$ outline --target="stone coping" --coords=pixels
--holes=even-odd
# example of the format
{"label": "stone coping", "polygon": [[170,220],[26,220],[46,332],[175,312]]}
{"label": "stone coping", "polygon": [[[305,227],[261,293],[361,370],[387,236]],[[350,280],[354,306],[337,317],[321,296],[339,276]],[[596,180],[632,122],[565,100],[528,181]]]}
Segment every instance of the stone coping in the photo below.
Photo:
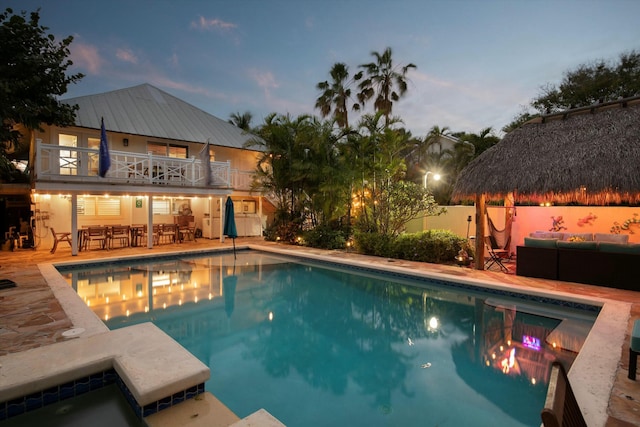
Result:
{"label": "stone coping", "polygon": [[27,395],[105,370],[113,368],[129,389],[139,405],[143,406],[162,399],[206,381],[210,375],[210,369],[152,323],[145,323],[82,338],[82,334],[62,342],[0,357],[0,394],[5,401]]}

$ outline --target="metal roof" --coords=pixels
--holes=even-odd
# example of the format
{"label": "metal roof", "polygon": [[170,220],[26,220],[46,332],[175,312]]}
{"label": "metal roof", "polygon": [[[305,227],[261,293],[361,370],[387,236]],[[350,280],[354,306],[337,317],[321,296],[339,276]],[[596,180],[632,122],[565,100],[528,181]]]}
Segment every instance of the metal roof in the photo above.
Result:
{"label": "metal roof", "polygon": [[80,107],[76,114],[76,126],[100,130],[100,122],[103,117],[106,131],[183,141],[204,143],[208,140],[213,145],[243,149],[245,142],[255,137],[243,130],[149,84],[142,84],[137,86],[98,94],[66,99],[61,102],[72,105],[76,104]]}

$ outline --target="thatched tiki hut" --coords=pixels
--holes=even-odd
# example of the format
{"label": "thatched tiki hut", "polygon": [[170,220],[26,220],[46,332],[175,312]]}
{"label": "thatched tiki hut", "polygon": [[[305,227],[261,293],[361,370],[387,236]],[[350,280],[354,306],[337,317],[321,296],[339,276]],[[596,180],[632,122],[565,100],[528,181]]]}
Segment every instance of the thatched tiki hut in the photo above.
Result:
{"label": "thatched tiki hut", "polygon": [[[476,260],[484,260],[484,230],[485,200],[513,199],[514,203],[543,203],[547,202],[560,204],[575,203],[586,205],[603,205],[640,202],[640,96],[612,102],[604,103],[540,117],[530,121],[505,136],[503,140],[472,161],[461,173],[454,188],[453,196],[455,200],[476,199]],[[476,269],[484,269],[483,262],[476,262]]]}

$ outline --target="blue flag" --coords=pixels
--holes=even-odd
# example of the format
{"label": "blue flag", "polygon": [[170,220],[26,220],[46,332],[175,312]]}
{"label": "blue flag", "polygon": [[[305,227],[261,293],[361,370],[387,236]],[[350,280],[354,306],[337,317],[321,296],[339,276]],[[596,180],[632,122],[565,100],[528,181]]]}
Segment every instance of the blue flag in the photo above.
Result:
{"label": "blue flag", "polygon": [[108,145],[104,123],[104,119],[102,117],[101,122],[101,136],[99,148],[99,176],[104,178],[111,165],[109,150]]}

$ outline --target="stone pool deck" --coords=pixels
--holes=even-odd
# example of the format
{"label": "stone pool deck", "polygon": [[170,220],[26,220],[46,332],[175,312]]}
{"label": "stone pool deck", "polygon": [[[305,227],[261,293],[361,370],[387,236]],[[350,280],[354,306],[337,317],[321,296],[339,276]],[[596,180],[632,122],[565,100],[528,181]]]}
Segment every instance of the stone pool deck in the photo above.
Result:
{"label": "stone pool deck", "polygon": [[[24,351],[49,345],[66,340],[62,333],[74,327],[73,314],[65,311],[44,278],[38,265],[70,261],[79,262],[134,255],[142,253],[156,255],[162,253],[225,247],[230,247],[232,243],[230,239],[223,243],[216,240],[201,239],[197,241],[157,246],[151,250],[144,248],[126,248],[107,251],[97,250],[82,252],[77,256],[72,256],[69,246],[60,246],[55,254],[49,254],[49,247],[36,250],[18,250],[14,252],[0,252],[0,279],[10,279],[17,283],[17,287],[0,290],[0,356],[18,356]],[[368,257],[341,251],[326,251],[277,245],[266,242],[259,238],[240,238],[236,240],[236,246],[251,245],[261,245],[291,249],[313,255],[337,259],[345,257],[357,262],[383,266],[400,266],[430,274],[453,276],[468,280],[494,281],[516,289],[525,289],[615,301],[629,305],[630,311],[621,348],[602,348],[603,355],[608,351],[612,353],[618,365],[609,397],[605,427],[640,426],[640,381],[632,381],[627,378],[629,355],[629,337],[634,320],[640,317],[640,293],[579,284],[520,277],[495,271],[479,271],[467,268],[392,260],[384,258]],[[507,264],[512,272],[515,262]]]}

